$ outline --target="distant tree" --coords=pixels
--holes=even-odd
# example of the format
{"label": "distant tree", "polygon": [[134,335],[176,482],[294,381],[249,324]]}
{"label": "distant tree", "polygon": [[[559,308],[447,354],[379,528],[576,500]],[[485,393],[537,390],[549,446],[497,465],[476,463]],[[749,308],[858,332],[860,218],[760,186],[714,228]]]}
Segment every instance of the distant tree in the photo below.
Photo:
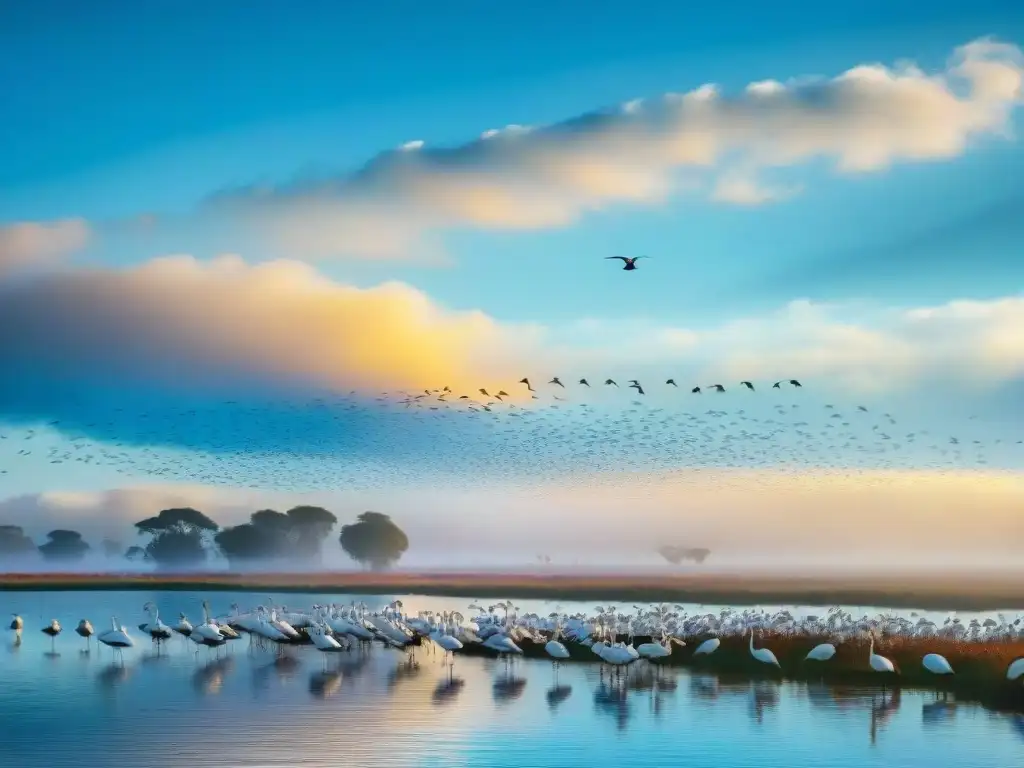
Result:
{"label": "distant tree", "polygon": [[397,562],[410,545],[407,536],[386,514],[369,511],[358,516],[356,523],[342,526],[339,539],[345,553],[354,560],[375,570],[385,569]]}
{"label": "distant tree", "polygon": [[34,542],[26,535],[20,526],[10,525],[0,525],[0,557],[14,557],[36,553],[38,551]]}
{"label": "distant tree", "polygon": [[294,535],[293,543],[296,553],[302,557],[312,558],[318,562],[321,560],[323,542],[327,539],[337,522],[336,516],[324,508],[315,506],[300,505],[289,509],[286,514],[291,523],[291,529]]}
{"label": "distant tree", "polygon": [[215,538],[216,543],[228,559],[239,561],[250,560],[289,559],[295,561],[319,560],[323,541],[329,534],[337,519],[332,513],[320,507],[300,506],[283,513],[268,509],[258,511],[252,514],[249,523],[222,530]]}
{"label": "distant tree", "polygon": [[153,537],[146,547],[146,552],[160,567],[193,566],[203,563],[207,556],[206,535],[218,531],[219,527],[213,520],[197,510],[190,508],[164,509],[156,516],[137,522],[135,526],[140,534],[148,534]]}
{"label": "distant tree", "polygon": [[83,540],[80,533],[72,530],[56,529],[47,534],[48,541],[38,547],[40,553],[48,560],[76,561],[82,559],[91,546]]}
{"label": "distant tree", "polygon": [[140,561],[144,561],[150,559],[148,554],[143,547],[133,545],[133,546],[128,547],[124,554],[124,556],[127,560],[135,562]]}
{"label": "distant tree", "polygon": [[101,546],[105,557],[110,558],[118,557],[123,552],[124,548],[123,543],[109,538],[106,538],[102,541]]}
{"label": "distant tree", "polygon": [[271,559],[280,555],[285,539],[286,533],[275,528],[250,523],[222,529],[213,539],[224,555],[232,562]]}
{"label": "distant tree", "polygon": [[685,560],[690,560],[698,564],[703,563],[711,553],[710,549],[702,548],[688,548],[672,545],[665,545],[658,548],[658,552],[665,560],[674,565],[679,565]]}

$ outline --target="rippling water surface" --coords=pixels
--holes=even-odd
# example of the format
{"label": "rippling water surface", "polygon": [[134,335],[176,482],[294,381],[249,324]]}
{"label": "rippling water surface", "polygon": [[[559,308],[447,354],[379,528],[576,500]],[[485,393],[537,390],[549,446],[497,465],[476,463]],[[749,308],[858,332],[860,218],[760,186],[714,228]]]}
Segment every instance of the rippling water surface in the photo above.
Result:
{"label": "rippling water surface", "polygon": [[[72,630],[80,618],[89,618],[101,632],[115,613],[130,630],[143,620],[141,604],[153,599],[168,624],[181,610],[198,620],[200,595],[187,593],[0,593],[0,611],[21,613],[27,626],[19,643],[6,631],[0,651],[0,735],[11,766],[82,767],[221,766],[472,766],[476,767],[580,765],[649,766],[667,763],[736,768],[956,766],[1011,766],[1024,754],[1024,717],[990,713],[972,704],[941,701],[931,692],[874,690],[728,679],[668,669],[657,675],[637,664],[613,681],[593,664],[565,665],[556,673],[547,662],[522,660],[513,664],[476,658],[457,658],[452,677],[426,645],[412,655],[380,647],[325,658],[311,647],[292,648],[280,659],[268,651],[250,650],[246,638],[229,644],[225,650],[193,653],[191,644],[175,637],[159,654],[134,631],[137,646],[116,663],[110,650],[86,645]],[[251,606],[260,595],[208,593],[215,614],[224,613],[232,601]],[[402,598],[407,611],[445,605],[444,598]],[[53,617],[66,629],[53,645],[40,630]],[[317,596],[287,595],[281,602],[307,607]],[[348,598],[319,596],[321,601],[347,602]],[[376,596],[366,601],[375,606],[387,600]]]}

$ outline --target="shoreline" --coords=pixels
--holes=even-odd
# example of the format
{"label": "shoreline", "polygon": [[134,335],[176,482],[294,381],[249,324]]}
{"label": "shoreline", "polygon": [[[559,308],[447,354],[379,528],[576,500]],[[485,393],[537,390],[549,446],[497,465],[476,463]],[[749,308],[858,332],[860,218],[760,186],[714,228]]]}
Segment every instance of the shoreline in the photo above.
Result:
{"label": "shoreline", "polygon": [[673,575],[543,572],[517,573],[437,571],[433,572],[204,573],[0,573],[0,591],[135,591],[142,590],[199,591],[342,592],[364,594],[412,594],[455,597],[486,596],[563,601],[629,601],[751,606],[764,604],[814,606],[850,605],[887,607],[893,609],[976,612],[1024,609],[1024,581],[1011,575],[1004,577],[975,574],[890,574],[811,576],[781,576],[777,574],[685,574]]}

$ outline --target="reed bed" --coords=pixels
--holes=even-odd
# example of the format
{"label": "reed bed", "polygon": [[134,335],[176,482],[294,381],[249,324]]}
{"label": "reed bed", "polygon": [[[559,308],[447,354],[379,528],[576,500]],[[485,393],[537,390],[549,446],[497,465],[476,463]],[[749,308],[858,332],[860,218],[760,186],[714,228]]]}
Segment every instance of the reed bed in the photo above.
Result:
{"label": "reed bed", "polygon": [[[766,632],[755,637],[755,648],[768,647],[779,661],[779,668],[756,661],[749,652],[749,638],[740,636],[720,636],[721,646],[711,655],[694,657],[693,651],[711,635],[685,637],[686,647],[673,647],[671,656],[655,661],[651,665],[699,669],[724,675],[799,680],[823,680],[827,682],[880,687],[918,687],[950,692],[963,699],[973,699],[993,708],[1024,711],[1024,680],[1008,681],[1005,672],[1012,661],[1024,656],[1024,640],[963,641],[940,637],[883,636],[875,642],[875,653],[891,659],[899,672],[895,675],[876,672],[868,664],[869,640],[857,638],[838,643],[828,636],[802,635]],[[953,676],[937,676],[922,667],[922,658],[929,653],[942,654],[955,671]],[[570,662],[603,663],[588,646],[562,640],[571,655]],[[808,650],[825,641],[836,644],[837,652],[833,658],[825,662],[805,661]],[[525,658],[550,660],[542,644],[526,640],[519,643]],[[495,657],[495,651],[468,643],[458,654]],[[633,639],[637,646],[652,639],[638,636]],[[629,641],[625,635],[618,640]]]}

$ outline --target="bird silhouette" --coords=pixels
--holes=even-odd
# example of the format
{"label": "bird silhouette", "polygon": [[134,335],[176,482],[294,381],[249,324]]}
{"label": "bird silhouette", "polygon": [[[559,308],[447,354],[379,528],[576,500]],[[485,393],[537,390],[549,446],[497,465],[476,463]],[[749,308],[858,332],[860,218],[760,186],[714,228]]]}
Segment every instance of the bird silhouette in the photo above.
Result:
{"label": "bird silhouette", "polygon": [[666,381],[666,385],[669,385],[677,387],[678,386],[674,379],[671,378]]}
{"label": "bird silhouette", "polygon": [[560,386],[564,388],[564,384],[560,381],[559,377],[553,377],[553,379],[547,383],[552,384],[554,384]]}
{"label": "bird silhouette", "polygon": [[584,385],[588,387],[590,387],[590,386],[586,378],[582,378],[579,380],[579,384]]}
{"label": "bird silhouette", "polygon": [[623,270],[628,271],[632,271],[636,269],[636,261],[642,258],[646,258],[646,256],[629,257],[619,256],[610,256],[605,259],[618,259],[624,262]]}
{"label": "bird silhouette", "polygon": [[645,393],[642,387],[638,382],[634,380],[628,386],[637,390],[640,395],[644,395]]}
{"label": "bird silhouette", "polygon": [[696,386],[691,389],[691,393],[700,394],[702,390],[701,391],[701,387],[697,386]]}
{"label": "bird silhouette", "polygon": [[609,378],[605,381],[605,385],[613,385],[617,387],[619,386],[615,381]]}
{"label": "bird silhouette", "polygon": [[721,393],[725,392],[725,389],[723,385],[719,384],[715,384],[713,385],[709,385],[708,388],[716,390],[716,391]]}
{"label": "bird silhouette", "polygon": [[524,377],[524,378],[519,381],[519,383],[524,384],[527,386],[528,391],[532,391],[531,392],[535,391],[532,387],[530,383],[529,379]]}
{"label": "bird silhouette", "polygon": [[754,386],[751,382],[747,381],[743,381],[742,380],[741,385],[747,387],[749,390],[754,391]]}

